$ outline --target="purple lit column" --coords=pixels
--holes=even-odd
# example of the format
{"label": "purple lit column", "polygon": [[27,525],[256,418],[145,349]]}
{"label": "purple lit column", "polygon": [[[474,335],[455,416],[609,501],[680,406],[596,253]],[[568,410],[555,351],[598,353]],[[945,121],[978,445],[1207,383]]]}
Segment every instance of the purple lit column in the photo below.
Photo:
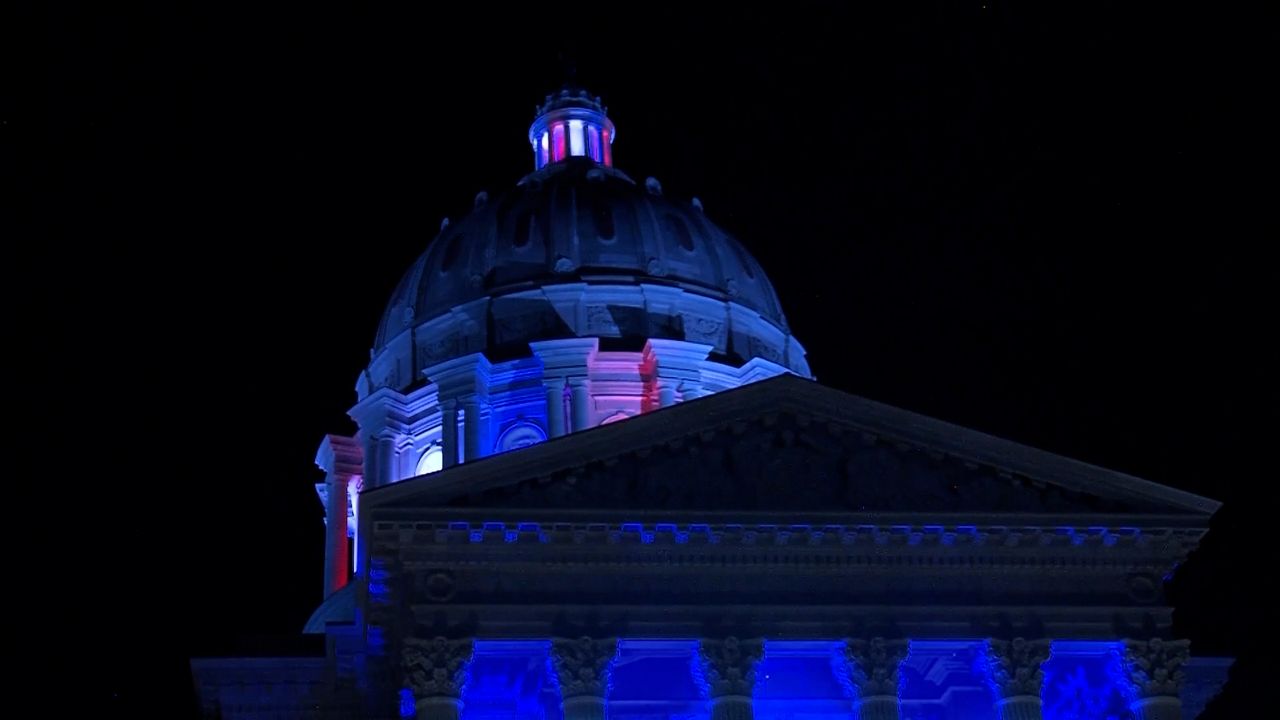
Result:
{"label": "purple lit column", "polygon": [[733,636],[722,639],[701,639],[697,650],[696,669],[700,674],[704,688],[711,702],[711,720],[754,720],[752,697],[756,680],[756,668],[763,655],[763,639],[741,640]]}
{"label": "purple lit column", "polygon": [[326,474],[325,482],[316,485],[324,501],[326,515],[324,593],[325,598],[348,584],[350,574],[348,546],[348,485],[363,473],[363,455],[359,443],[352,438],[329,434],[322,442],[317,454],[316,463]]}
{"label": "purple lit column", "polygon": [[1047,640],[1026,640],[1022,638],[1016,638],[1010,641],[998,640],[988,640],[983,651],[983,658],[988,682],[1000,720],[1042,720],[1042,707],[1043,663],[1048,660],[1050,645]]}
{"label": "purple lit column", "polygon": [[883,638],[872,638],[868,640],[854,639],[844,643],[833,666],[837,673],[837,678],[853,701],[853,716],[855,720],[898,720],[901,716],[898,692],[900,667],[907,654],[907,643],[903,640],[887,640]]}

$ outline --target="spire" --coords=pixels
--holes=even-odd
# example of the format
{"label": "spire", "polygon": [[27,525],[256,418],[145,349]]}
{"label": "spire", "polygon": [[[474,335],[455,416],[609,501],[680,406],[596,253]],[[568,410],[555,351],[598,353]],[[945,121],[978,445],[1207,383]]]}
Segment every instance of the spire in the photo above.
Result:
{"label": "spire", "polygon": [[559,91],[546,96],[544,103],[537,108],[536,117],[529,131],[529,139],[535,156],[535,169],[576,156],[589,158],[605,166],[612,166],[611,145],[615,136],[615,129],[600,99],[573,83],[574,69],[571,64],[566,69],[566,75],[570,78]]}

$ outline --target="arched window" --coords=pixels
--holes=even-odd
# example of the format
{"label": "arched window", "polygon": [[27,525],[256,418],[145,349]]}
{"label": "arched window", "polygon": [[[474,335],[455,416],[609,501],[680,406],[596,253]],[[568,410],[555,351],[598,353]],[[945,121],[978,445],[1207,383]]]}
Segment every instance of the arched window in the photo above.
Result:
{"label": "arched window", "polygon": [[416,471],[416,475],[423,475],[439,471],[443,466],[443,451],[441,445],[432,445],[421,457],[418,463]]}
{"label": "arched window", "polygon": [[539,425],[526,421],[517,421],[508,426],[501,434],[495,446],[495,451],[499,453],[518,449],[546,441],[546,433]]}

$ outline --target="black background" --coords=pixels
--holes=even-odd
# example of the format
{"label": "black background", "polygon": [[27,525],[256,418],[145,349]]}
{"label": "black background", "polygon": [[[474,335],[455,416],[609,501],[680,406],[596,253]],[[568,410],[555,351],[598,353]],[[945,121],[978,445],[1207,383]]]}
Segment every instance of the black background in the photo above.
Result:
{"label": "black background", "polygon": [[536,103],[563,80],[570,61],[583,85],[603,96],[617,125],[616,164],[637,179],[655,175],[670,196],[702,198],[708,215],[740,238],[768,270],[821,383],[1225,501],[1209,537],[1172,584],[1177,627],[1199,654],[1240,656],[1229,688],[1205,718],[1236,718],[1262,696],[1258,620],[1271,605],[1259,594],[1268,560],[1253,561],[1272,474],[1259,459],[1273,421],[1261,380],[1275,319],[1266,305],[1273,273],[1259,247],[1274,242],[1259,219],[1275,195],[1260,22],[1218,6],[1129,8],[1078,2],[1030,14],[1010,3],[973,1],[852,10],[807,2],[733,11],[685,4],[484,6],[466,12],[378,3],[282,3],[53,11],[47,123],[54,143],[35,171],[55,183],[50,205],[36,216],[57,275],[23,308],[42,346],[55,350],[38,381],[77,390],[55,430],[62,513],[76,510],[81,551],[54,563],[69,587],[48,604],[71,618],[88,672],[77,676],[77,711],[117,717],[183,717],[195,711],[186,659],[190,654],[312,652],[296,635],[321,596],[323,528],[312,459],[323,434],[354,429],[346,415],[384,303],[401,274],[434,236],[444,216],[460,217],[478,191],[502,192],[532,167],[525,133]]}

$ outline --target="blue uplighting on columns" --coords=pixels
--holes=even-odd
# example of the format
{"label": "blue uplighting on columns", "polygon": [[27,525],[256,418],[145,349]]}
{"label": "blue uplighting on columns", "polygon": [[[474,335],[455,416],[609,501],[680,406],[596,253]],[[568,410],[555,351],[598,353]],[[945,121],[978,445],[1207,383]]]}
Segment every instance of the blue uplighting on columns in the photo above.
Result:
{"label": "blue uplighting on columns", "polygon": [[1122,644],[1114,641],[1054,641],[1050,647],[1050,656],[1043,666],[1045,676],[1042,694],[1044,720],[1124,720],[1131,717],[1123,690],[1125,679],[1121,656]]}

